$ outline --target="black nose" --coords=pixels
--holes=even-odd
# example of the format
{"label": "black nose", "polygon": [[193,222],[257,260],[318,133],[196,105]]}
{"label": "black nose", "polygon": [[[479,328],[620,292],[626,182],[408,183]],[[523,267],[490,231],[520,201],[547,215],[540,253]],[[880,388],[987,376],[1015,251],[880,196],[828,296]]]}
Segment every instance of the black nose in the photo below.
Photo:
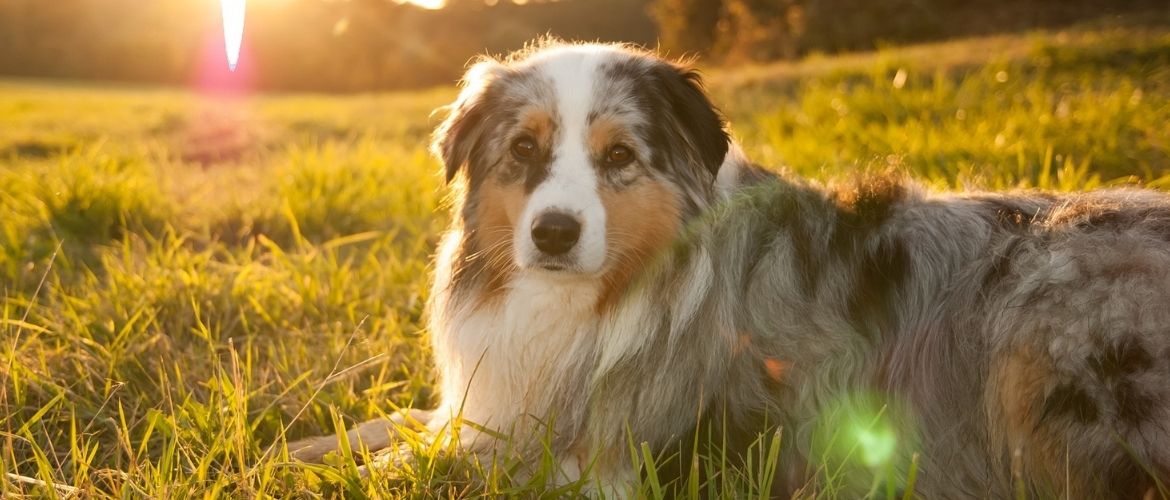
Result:
{"label": "black nose", "polygon": [[560,255],[569,251],[579,239],[581,225],[574,217],[560,212],[549,212],[538,217],[532,229],[532,239],[539,250],[550,255]]}

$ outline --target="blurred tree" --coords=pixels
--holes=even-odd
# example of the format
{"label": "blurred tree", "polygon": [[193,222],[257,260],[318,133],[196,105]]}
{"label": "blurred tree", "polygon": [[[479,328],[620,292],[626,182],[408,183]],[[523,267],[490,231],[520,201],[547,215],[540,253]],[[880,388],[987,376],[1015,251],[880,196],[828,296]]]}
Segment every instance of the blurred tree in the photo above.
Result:
{"label": "blurred tree", "polygon": [[[806,6],[804,19],[805,25],[802,47],[806,50],[817,50],[831,52],[871,48],[882,42],[904,42],[939,38],[945,36],[948,31],[954,36],[972,33],[981,22],[977,17],[962,16],[957,18],[967,20],[966,24],[954,22],[956,12],[970,4],[971,0],[888,0],[878,1],[856,0],[805,0]],[[1001,6],[1007,6],[1010,2],[1003,0],[993,0]]]}
{"label": "blurred tree", "polygon": [[652,6],[652,14],[658,26],[661,47],[677,55],[692,53],[707,53],[714,47],[716,28],[722,14],[723,6],[722,0],[659,0]]}
{"label": "blurred tree", "polygon": [[800,52],[805,26],[803,15],[805,7],[802,0],[726,0],[726,6],[716,31],[717,37],[715,52],[728,62],[757,61],[795,57]]}
{"label": "blurred tree", "polygon": [[949,37],[1055,26],[1116,13],[1160,9],[1165,12],[1166,0],[960,0],[656,0],[652,8],[663,46],[674,51],[698,52],[726,62],[759,61],[795,57],[810,51],[834,52],[844,50],[869,49],[885,42],[902,43]]}

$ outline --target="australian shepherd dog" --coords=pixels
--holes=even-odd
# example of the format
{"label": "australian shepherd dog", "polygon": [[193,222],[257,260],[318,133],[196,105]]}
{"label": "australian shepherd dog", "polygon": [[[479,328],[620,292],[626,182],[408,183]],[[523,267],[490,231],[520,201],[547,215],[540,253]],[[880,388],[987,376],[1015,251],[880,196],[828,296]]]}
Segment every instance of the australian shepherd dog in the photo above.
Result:
{"label": "australian shepherd dog", "polygon": [[[508,451],[535,461],[541,453],[555,457],[561,482],[583,479],[610,496],[631,495],[640,475],[630,444],[665,453],[710,427],[722,435],[771,433],[783,439],[774,493],[814,492],[823,486],[824,469],[856,420],[888,423],[888,444],[871,435],[858,445],[890,448],[878,466],[895,482],[915,471],[914,493],[926,498],[1039,496],[1136,498],[1167,494],[1170,478],[1170,197],[1137,188],[1077,194],[930,193],[892,175],[866,176],[831,188],[762,169],[744,158],[693,70],[633,47],[545,42],[505,59],[483,59],[470,68],[432,143],[455,193],[454,220],[437,253],[427,316],[442,396],[437,408],[361,424],[347,434],[372,450],[392,445],[397,426],[411,422],[437,430],[464,420],[461,449],[480,458]],[[334,436],[290,444],[293,456],[312,461],[337,445]],[[835,485],[863,495],[873,483]]]}

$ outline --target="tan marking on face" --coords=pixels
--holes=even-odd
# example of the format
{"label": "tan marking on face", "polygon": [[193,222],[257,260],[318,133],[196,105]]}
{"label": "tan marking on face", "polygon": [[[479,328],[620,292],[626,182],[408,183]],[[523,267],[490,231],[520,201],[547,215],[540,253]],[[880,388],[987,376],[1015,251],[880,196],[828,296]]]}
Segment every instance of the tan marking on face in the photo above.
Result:
{"label": "tan marking on face", "polygon": [[477,233],[476,247],[471,258],[482,259],[488,274],[487,286],[483,290],[485,301],[493,298],[504,289],[504,285],[514,270],[512,240],[516,223],[527,200],[527,196],[519,183],[502,183],[494,178],[488,178],[481,187],[475,215],[478,226],[474,229]]}
{"label": "tan marking on face", "polygon": [[593,121],[589,130],[588,145],[590,151],[599,157],[605,153],[608,148],[616,144],[628,142],[629,132],[628,134],[629,125],[617,118],[612,116],[602,116]]}
{"label": "tan marking on face", "polygon": [[597,308],[602,309],[612,304],[625,290],[637,273],[647,267],[660,252],[664,251],[680,230],[681,205],[678,194],[665,183],[647,177],[622,189],[603,187],[599,192],[606,214],[607,247],[606,272],[602,278],[603,288]]}
{"label": "tan marking on face", "polygon": [[519,123],[520,129],[533,137],[542,148],[547,148],[551,145],[555,128],[555,122],[552,114],[547,110],[534,107],[521,112]]}

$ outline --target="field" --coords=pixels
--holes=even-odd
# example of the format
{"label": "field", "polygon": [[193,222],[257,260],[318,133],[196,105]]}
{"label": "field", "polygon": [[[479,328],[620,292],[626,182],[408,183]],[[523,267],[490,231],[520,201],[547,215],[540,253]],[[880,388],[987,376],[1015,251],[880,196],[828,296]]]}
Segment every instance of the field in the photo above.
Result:
{"label": "field", "polygon": [[[191,91],[0,79],[0,472],[0,496],[400,496],[535,495],[545,484],[512,482],[502,470],[483,475],[445,450],[411,440],[418,462],[362,480],[350,455],[339,456],[327,467],[290,463],[282,441],[322,433],[407,406],[428,406],[436,399],[421,311],[428,292],[428,258],[447,220],[440,169],[424,147],[437,120],[429,113],[455,96],[452,88],[394,94],[216,97]],[[826,182],[866,169],[898,169],[933,189],[1083,189],[1133,183],[1170,189],[1170,16],[1158,15],[1098,21],[1063,31],[1004,35],[767,66],[706,70],[709,85],[751,158]],[[707,456],[712,488],[729,496],[758,495],[766,482],[753,468],[728,469]],[[840,478],[825,471],[808,489],[810,495],[833,497]],[[646,473],[641,493],[660,497],[663,485]],[[764,469],[774,455],[763,447],[754,468]]]}

